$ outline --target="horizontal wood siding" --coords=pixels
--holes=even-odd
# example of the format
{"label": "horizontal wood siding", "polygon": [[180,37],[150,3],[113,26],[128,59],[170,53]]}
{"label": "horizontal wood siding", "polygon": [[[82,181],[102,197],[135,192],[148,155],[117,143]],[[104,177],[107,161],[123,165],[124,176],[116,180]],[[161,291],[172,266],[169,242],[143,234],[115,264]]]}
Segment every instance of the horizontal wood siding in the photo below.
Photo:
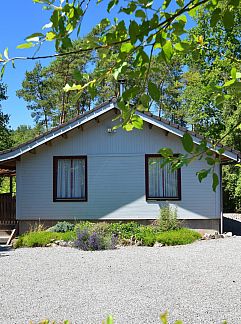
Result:
{"label": "horizontal wood siding", "polygon": [[[18,220],[45,219],[152,219],[158,217],[161,208],[166,202],[146,202],[145,191],[145,154],[155,153],[162,147],[171,147],[176,154],[182,152],[180,139],[170,134],[167,137],[163,131],[154,127],[150,128],[145,124],[143,130],[136,130],[132,132],[126,132],[118,128],[116,133],[108,133],[107,129],[113,126],[112,120],[114,116],[111,112],[100,118],[100,123],[92,122],[82,130],[75,130],[68,134],[67,138],[61,138],[53,142],[51,147],[46,145],[36,150],[36,154],[25,154],[17,164],[17,216]],[[212,191],[210,178],[199,184],[195,173],[206,166],[203,161],[197,161],[190,166],[182,168],[182,200],[169,204],[177,207],[179,218],[192,219],[219,218],[220,214],[219,205],[220,197],[218,188],[216,194]],[[63,156],[88,155],[88,202],[53,202],[53,156]]]}

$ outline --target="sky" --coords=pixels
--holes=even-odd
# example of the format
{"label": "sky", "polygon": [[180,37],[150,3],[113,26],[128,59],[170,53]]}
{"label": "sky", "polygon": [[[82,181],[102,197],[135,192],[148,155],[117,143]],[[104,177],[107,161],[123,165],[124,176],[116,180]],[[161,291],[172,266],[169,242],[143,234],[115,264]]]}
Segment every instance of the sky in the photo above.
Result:
{"label": "sky", "polygon": [[[20,44],[25,43],[24,39],[28,36],[36,32],[41,32],[42,26],[49,22],[49,12],[42,9],[42,5],[32,2],[32,0],[16,0],[6,1],[0,0],[1,4],[0,8],[1,12],[0,27],[0,53],[3,53],[4,49],[8,47],[9,53],[9,57],[20,56],[32,56],[35,50],[33,49],[16,49],[16,46]],[[3,112],[10,115],[10,121],[9,125],[12,129],[16,129],[20,125],[29,125],[33,126],[34,122],[31,116],[31,112],[27,108],[27,103],[16,96],[16,90],[21,89],[21,84],[24,79],[26,70],[32,70],[36,62],[28,60],[26,61],[15,61],[16,69],[13,69],[10,63],[6,68],[3,81],[7,86],[8,100],[1,102]],[[105,0],[101,3],[101,7],[96,5],[96,0],[91,0],[87,13],[83,19],[81,33],[82,36],[91,31],[92,28],[106,16],[106,12],[105,8],[109,0]],[[54,42],[46,42],[41,48],[37,55],[45,55],[54,54]],[[49,60],[41,60],[41,64],[44,65],[48,64]],[[110,19],[117,15],[115,11],[111,13]],[[122,16],[118,15],[118,19],[127,19],[122,13]]]}
{"label": "sky", "polygon": [[[1,4],[0,11],[1,11],[0,28],[0,53],[3,53],[5,48],[9,48],[9,57],[20,56],[32,56],[34,52],[34,49],[16,49],[16,46],[25,42],[24,39],[33,33],[41,31],[42,26],[49,22],[48,20],[49,16],[48,12],[42,9],[42,5],[31,2],[33,0],[16,0],[6,1],[0,0]],[[8,90],[7,89],[8,99],[9,100],[1,102],[3,112],[10,115],[10,122],[9,124],[12,129],[16,129],[21,124],[34,125],[33,119],[31,117],[31,112],[26,108],[27,104],[24,100],[20,99],[16,96],[16,90],[21,89],[21,84],[24,79],[26,69],[27,70],[32,70],[36,62],[32,61],[15,61],[16,69],[13,69],[11,65],[7,66],[3,79],[3,82],[7,84]],[[93,1],[88,13],[82,24],[82,35],[83,35],[90,31],[104,16],[105,12],[99,10],[99,7]],[[43,45],[38,55],[43,55],[54,54],[54,42],[49,42]],[[47,64],[48,61],[41,60],[41,64]]]}

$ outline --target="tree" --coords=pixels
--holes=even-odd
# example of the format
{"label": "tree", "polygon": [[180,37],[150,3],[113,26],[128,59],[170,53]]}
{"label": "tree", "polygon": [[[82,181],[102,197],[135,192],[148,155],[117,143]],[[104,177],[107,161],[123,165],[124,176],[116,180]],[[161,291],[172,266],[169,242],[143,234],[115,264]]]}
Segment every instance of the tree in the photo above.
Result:
{"label": "tree", "polygon": [[[0,151],[6,149],[10,147],[12,143],[11,141],[10,134],[8,127],[7,127],[9,119],[9,116],[1,111],[1,103],[0,106]],[[2,83],[0,83],[0,102],[7,99],[7,93],[6,95],[7,87]]]}
{"label": "tree", "polygon": [[29,103],[27,106],[28,109],[33,111],[31,116],[34,118],[35,122],[43,125],[47,131],[51,122],[51,114],[55,109],[55,105],[57,94],[52,91],[50,78],[51,76],[48,70],[42,67],[41,63],[37,63],[32,71],[26,72],[25,79],[22,84],[22,89],[17,91],[18,97],[21,97]]}
{"label": "tree", "polygon": [[18,126],[16,130],[11,131],[11,135],[12,141],[14,146],[24,143],[33,139],[44,133],[44,126],[38,124],[33,128],[30,126],[26,125],[22,125]]}
{"label": "tree", "polygon": [[[161,4],[144,0],[131,0],[123,4],[117,0],[109,0],[108,5],[108,12],[114,7],[127,16],[127,21],[115,19],[113,24],[106,18],[99,25],[105,30],[97,39],[95,38],[78,49],[74,49],[71,37],[72,32],[77,30],[77,36],[81,28],[81,23],[89,4],[89,0],[61,1],[49,0],[33,0],[46,6],[44,8],[51,11],[50,24],[46,25],[47,32],[36,33],[26,38],[27,42],[19,46],[19,48],[33,47],[47,41],[54,40],[58,57],[68,56],[73,54],[90,52],[94,50],[102,50],[107,58],[115,46],[120,46],[115,62],[94,80],[86,80],[85,84],[65,85],[65,92],[76,91],[81,92],[87,89],[90,94],[95,95],[98,86],[106,76],[112,75],[117,80],[121,74],[134,77],[140,81],[137,85],[126,90],[119,99],[118,104],[121,111],[123,122],[123,127],[128,130],[135,128],[142,128],[142,121],[135,115],[135,111],[130,103],[135,97],[139,109],[147,110],[151,108],[149,104],[152,100],[156,101],[160,100],[161,94],[160,89],[151,81],[151,73],[153,69],[152,60],[154,56],[161,62],[170,64],[179,55],[191,55],[195,61],[199,55],[205,52],[206,45],[202,35],[187,38],[185,29],[188,20],[195,16],[197,9],[203,7],[205,11],[211,15],[210,24],[214,25],[221,24],[225,30],[232,30],[234,23],[234,14],[240,4],[240,0],[192,0],[188,1],[180,0],[173,1],[165,0]],[[212,84],[212,94],[216,101],[230,100],[237,107],[241,101],[240,86],[240,73],[235,66],[230,67],[229,79],[219,78],[216,85]],[[195,158],[202,157],[204,153],[209,152],[207,144],[204,140],[199,148],[194,147],[191,136],[187,134],[182,140],[187,153],[174,159],[173,153],[166,149],[160,151],[168,162],[172,163],[174,169],[190,163]],[[213,188],[217,188],[218,176],[214,171],[214,167],[218,160],[215,156],[209,157],[205,160],[210,163],[210,167],[204,172],[199,171],[198,176],[200,181],[211,172],[213,179]],[[20,58],[10,58],[6,49],[2,59],[3,71],[6,63]],[[135,58],[133,63],[137,70],[128,69],[128,63],[131,57]],[[224,151],[218,147],[218,141],[212,146],[216,152],[220,154]],[[239,59],[235,56],[230,59],[232,63]],[[99,5],[103,6],[102,1],[98,1]],[[28,59],[38,59],[34,57]]]}

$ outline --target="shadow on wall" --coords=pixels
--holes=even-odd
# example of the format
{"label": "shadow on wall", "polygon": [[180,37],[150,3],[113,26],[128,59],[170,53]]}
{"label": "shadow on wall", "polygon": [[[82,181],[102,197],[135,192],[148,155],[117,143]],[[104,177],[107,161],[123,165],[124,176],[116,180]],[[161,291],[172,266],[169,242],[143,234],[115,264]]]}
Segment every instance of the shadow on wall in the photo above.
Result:
{"label": "shadow on wall", "polygon": [[235,235],[241,236],[241,222],[236,220],[224,217],[223,218],[223,228],[224,232],[232,232],[234,236]]}

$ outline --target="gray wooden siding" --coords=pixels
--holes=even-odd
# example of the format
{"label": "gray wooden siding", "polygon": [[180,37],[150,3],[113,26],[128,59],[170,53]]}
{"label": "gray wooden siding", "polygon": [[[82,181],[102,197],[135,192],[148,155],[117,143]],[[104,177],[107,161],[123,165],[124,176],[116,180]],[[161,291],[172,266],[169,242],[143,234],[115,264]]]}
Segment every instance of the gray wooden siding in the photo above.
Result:
{"label": "gray wooden siding", "polygon": [[[145,154],[155,153],[162,147],[171,147],[176,154],[182,152],[180,139],[172,134],[166,136],[165,132],[155,127],[150,128],[146,123],[143,130],[135,130],[131,132],[127,132],[119,128],[116,133],[110,134],[106,130],[113,125],[112,120],[115,116],[113,112],[109,112],[100,118],[100,122],[91,122],[82,129],[77,129],[68,134],[67,139],[61,137],[53,141],[51,146],[45,145],[36,150],[36,154],[26,153],[17,164],[17,219],[21,220],[54,219],[152,219],[158,217],[163,202],[146,202],[145,193]],[[182,201],[169,203],[177,207],[178,215],[180,219],[195,219],[220,218],[220,188],[214,193],[211,187],[211,178],[206,179],[201,185],[197,180],[195,172],[206,167],[204,161],[196,161],[191,166],[182,168]],[[53,157],[61,155],[87,155],[88,163],[88,202],[53,202]]]}

